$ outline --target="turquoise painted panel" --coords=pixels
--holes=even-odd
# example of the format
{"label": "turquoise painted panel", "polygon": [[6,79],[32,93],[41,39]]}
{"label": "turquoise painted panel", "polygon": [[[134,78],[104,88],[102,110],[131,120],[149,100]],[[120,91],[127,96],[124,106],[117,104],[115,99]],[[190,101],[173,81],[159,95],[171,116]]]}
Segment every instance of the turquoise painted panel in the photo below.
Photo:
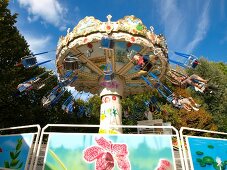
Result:
{"label": "turquoise painted panel", "polygon": [[32,143],[34,135],[35,134],[28,133],[30,134],[8,135],[0,136],[0,169],[6,168],[15,169],[26,169],[26,165],[28,160],[30,148],[31,148]]}
{"label": "turquoise painted panel", "polygon": [[125,170],[156,170],[166,170],[175,169],[172,145],[172,141],[171,136],[165,135],[166,136],[158,135],[130,135],[126,134],[114,135],[88,134],[62,133],[51,133],[49,136],[46,155],[45,156],[45,162],[44,169],[47,170],[54,169],[59,170],[63,169],[72,170],[78,169],[79,170],[118,170],[116,169]]}
{"label": "turquoise painted panel", "polygon": [[212,138],[196,137],[189,137],[188,136],[187,141],[189,145],[189,151],[191,158],[192,165],[195,170],[226,170],[227,168],[227,140],[221,139]]}

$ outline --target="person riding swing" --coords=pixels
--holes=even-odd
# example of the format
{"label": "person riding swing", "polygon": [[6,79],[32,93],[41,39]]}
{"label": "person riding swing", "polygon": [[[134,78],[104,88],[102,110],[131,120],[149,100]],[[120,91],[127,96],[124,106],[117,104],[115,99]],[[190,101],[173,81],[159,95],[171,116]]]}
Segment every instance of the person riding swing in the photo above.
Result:
{"label": "person riding swing", "polygon": [[144,74],[148,73],[158,60],[159,58],[157,56],[151,55],[143,55],[139,53],[138,52],[135,56],[134,54],[133,60],[136,66],[135,67],[136,70],[140,70],[141,75],[142,74]]}

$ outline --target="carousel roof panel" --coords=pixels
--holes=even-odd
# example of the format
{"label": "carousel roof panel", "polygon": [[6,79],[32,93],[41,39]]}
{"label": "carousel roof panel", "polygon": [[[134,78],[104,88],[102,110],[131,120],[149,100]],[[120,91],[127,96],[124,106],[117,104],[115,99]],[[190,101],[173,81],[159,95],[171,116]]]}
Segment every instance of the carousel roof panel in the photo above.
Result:
{"label": "carousel roof panel", "polygon": [[[101,88],[100,80],[102,80],[104,76],[104,71],[108,62],[112,65],[112,70],[115,75],[121,77],[125,83],[124,86],[124,96],[131,94],[138,93],[146,91],[146,84],[140,77],[142,75],[146,76],[146,74],[140,72],[141,70],[136,69],[135,64],[133,60],[133,56],[138,53],[149,56],[150,64],[146,71],[152,72],[160,78],[165,74],[168,64],[168,51],[165,39],[162,35],[154,35],[153,29],[149,30],[147,28],[142,22],[142,21],[134,16],[127,16],[115,22],[111,22],[111,17],[110,14],[107,18],[107,22],[103,22],[93,17],[86,17],[77,24],[71,33],[68,30],[66,37],[60,37],[57,48],[56,65],[61,76],[67,71],[63,66],[66,58],[70,56],[75,58],[78,62],[78,80],[74,82],[71,86],[74,86],[78,90],[90,91],[92,93],[97,93],[100,86]],[[101,40],[105,37],[112,39],[114,43],[111,49],[102,48]],[[155,62],[151,61],[155,59]]]}

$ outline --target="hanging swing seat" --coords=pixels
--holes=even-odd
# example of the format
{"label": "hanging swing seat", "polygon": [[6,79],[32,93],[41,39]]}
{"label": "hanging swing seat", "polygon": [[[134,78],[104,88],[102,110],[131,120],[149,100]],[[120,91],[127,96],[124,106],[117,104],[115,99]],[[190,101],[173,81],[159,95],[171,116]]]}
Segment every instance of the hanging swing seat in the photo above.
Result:
{"label": "hanging swing seat", "polygon": [[53,60],[48,60],[38,63],[37,64],[37,60],[35,56],[24,56],[26,57],[22,57],[21,60],[22,65],[27,69],[30,68],[37,67],[38,66],[49,62]]}
{"label": "hanging swing seat", "polygon": [[67,112],[65,113],[72,114],[74,110],[74,105],[73,107],[74,103],[75,102],[70,102],[66,107],[65,111]]}
{"label": "hanging swing seat", "polygon": [[171,76],[167,74],[166,73],[165,77],[168,81],[177,86],[180,86],[180,82],[175,79]]}
{"label": "hanging swing seat", "polygon": [[34,81],[33,86],[33,87],[35,90],[39,90],[44,87],[45,87],[45,86],[48,82],[49,81],[55,77],[57,76],[54,75],[50,75],[50,76],[44,79],[45,80],[40,79],[36,81]]}
{"label": "hanging swing seat", "polygon": [[199,84],[200,88],[195,86],[190,86],[197,92],[204,93],[204,92],[206,89],[206,84],[205,83],[194,80],[195,81]]}
{"label": "hanging swing seat", "polygon": [[38,79],[34,81],[33,86],[34,89],[37,90],[38,90],[44,87],[45,85],[44,81],[40,78],[38,78]]}
{"label": "hanging swing seat", "polygon": [[189,76],[187,75],[182,73],[174,69],[170,69],[170,71],[169,72],[177,76],[185,77]]}
{"label": "hanging swing seat", "polygon": [[17,88],[20,92],[26,91],[27,90],[28,91],[34,89],[34,85],[35,83],[40,81],[42,76],[46,74],[48,72],[45,72],[41,74],[26,81],[18,85]]}
{"label": "hanging swing seat", "polygon": [[72,103],[73,97],[71,96],[69,96],[65,101],[62,106],[62,110],[65,110],[70,103],[71,101]]}
{"label": "hanging swing seat", "polygon": [[29,68],[32,67],[37,64],[37,60],[35,56],[26,56],[21,58],[21,62],[25,68]]}
{"label": "hanging swing seat", "polygon": [[43,107],[47,108],[50,107],[54,106],[59,100],[62,95],[64,94],[65,90],[65,88],[63,88],[56,86],[52,92],[46,97],[45,95],[42,100]]}
{"label": "hanging swing seat", "polygon": [[151,107],[154,109],[153,112],[160,112],[161,110],[158,104],[158,101],[156,97],[154,96],[152,96],[149,101],[148,104],[149,107],[153,106]]}
{"label": "hanging swing seat", "polygon": [[73,55],[70,56],[70,55],[65,58],[63,64],[64,69],[67,70],[77,70],[79,69],[80,61],[78,58],[80,56],[84,54],[80,53],[79,54],[75,56]]}
{"label": "hanging swing seat", "polygon": [[80,117],[81,117],[85,114],[86,110],[85,106],[79,106],[79,108],[77,109],[79,109],[77,113],[77,116]]}
{"label": "hanging swing seat", "polygon": [[184,68],[194,68],[192,69],[197,68],[195,67],[199,64],[198,59],[197,57],[191,54],[187,54],[176,52],[174,52],[175,54],[185,59],[184,60],[184,61],[181,62],[170,59],[169,58],[169,62],[171,62],[180,66]]}
{"label": "hanging swing seat", "polygon": [[29,82],[25,82],[18,85],[17,88],[19,91],[20,92],[26,91],[27,90],[31,90],[32,88],[32,84],[28,81]]}
{"label": "hanging swing seat", "polygon": [[150,56],[148,55],[143,55],[143,58],[145,65],[141,67],[141,69],[148,72],[152,69],[153,65],[150,60]]}
{"label": "hanging swing seat", "polygon": [[108,37],[103,37],[101,40],[101,48],[109,50],[113,50],[114,46],[114,40]]}
{"label": "hanging swing seat", "polygon": [[173,69],[172,69],[170,70],[168,71],[170,72],[167,72],[166,76],[165,76],[167,80],[171,82],[173,84],[179,86],[181,86],[181,81],[177,80],[177,78],[182,79],[184,79],[188,77],[188,75],[186,75],[177,71]]}
{"label": "hanging swing seat", "polygon": [[73,78],[64,80],[64,81],[58,83],[58,84],[60,87],[64,87],[69,85],[75,81],[76,79],[77,81],[78,76],[74,76]]}
{"label": "hanging swing seat", "polygon": [[107,82],[109,82],[113,80],[114,78],[114,73],[111,71],[109,71],[105,72],[104,70],[104,80]]}
{"label": "hanging swing seat", "polygon": [[54,106],[59,100],[62,95],[64,94],[65,90],[65,88],[64,87],[70,84],[76,80],[79,77],[75,76],[71,79],[72,80],[68,79],[63,82],[61,82],[55,87],[54,88],[51,92],[47,97],[44,96],[42,100],[43,106],[46,107]]}
{"label": "hanging swing seat", "polygon": [[149,73],[149,77],[150,75],[153,79],[157,80],[156,81],[153,85],[149,79],[143,76],[142,77],[143,80],[152,88],[158,89],[157,90],[161,96],[162,96],[169,102],[171,102],[173,98],[173,94],[171,90],[167,87],[161,83],[157,76],[151,73]]}
{"label": "hanging swing seat", "polygon": [[104,70],[104,80],[107,82],[109,82],[113,80],[114,78],[114,74],[112,70],[112,64],[108,63],[107,63]]}

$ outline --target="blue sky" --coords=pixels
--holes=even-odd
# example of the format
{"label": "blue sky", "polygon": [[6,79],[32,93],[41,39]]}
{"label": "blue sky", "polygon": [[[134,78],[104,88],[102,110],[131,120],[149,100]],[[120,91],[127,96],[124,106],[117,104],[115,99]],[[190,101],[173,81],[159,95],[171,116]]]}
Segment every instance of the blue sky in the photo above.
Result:
{"label": "blue sky", "polygon": [[[223,0],[216,1],[208,0],[137,0],[114,0],[110,1],[106,0],[60,0],[11,0],[9,7],[13,13],[17,13],[19,14],[16,25],[29,44],[33,53],[36,53],[56,49],[56,46],[58,39],[61,35],[65,36],[68,28],[73,29],[78,23],[82,19],[87,16],[93,16],[102,21],[107,21],[106,16],[111,13],[113,22],[127,15],[134,15],[142,20],[142,21],[148,28],[153,25],[155,34],[164,34],[167,40],[169,51],[175,51],[189,53],[193,54],[199,57],[203,56],[210,60],[227,62],[227,1]],[[55,59],[55,53],[53,52],[46,55],[39,56],[38,60]],[[54,70],[54,61],[46,66],[49,68]],[[173,57],[171,54],[169,57]]]}

